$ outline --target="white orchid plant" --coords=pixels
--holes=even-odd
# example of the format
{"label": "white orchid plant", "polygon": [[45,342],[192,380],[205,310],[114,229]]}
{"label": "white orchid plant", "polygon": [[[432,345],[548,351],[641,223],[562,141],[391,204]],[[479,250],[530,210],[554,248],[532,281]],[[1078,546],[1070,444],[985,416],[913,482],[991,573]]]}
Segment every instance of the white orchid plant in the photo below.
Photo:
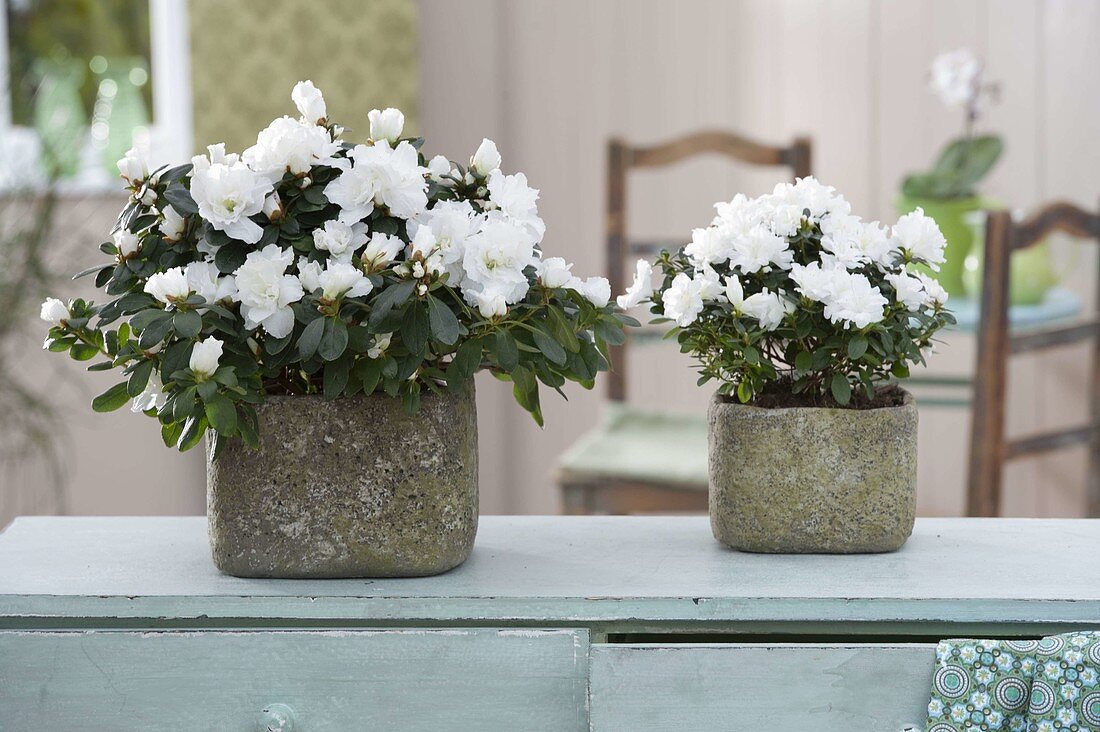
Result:
{"label": "white orchid plant", "polygon": [[911,363],[924,363],[935,331],[955,320],[945,306],[947,294],[937,282],[913,267],[921,264],[938,270],[946,241],[934,221],[917,210],[902,217],[889,231],[876,221],[866,222],[852,215],[846,199],[811,177],[777,185],[772,193],[752,199],[739,194],[731,201],[716,204],[717,215],[710,226],[694,230],[691,242],[676,253],[662,252],[655,265],[660,281],[654,288],[654,265],[640,259],[634,282],[617,303],[626,310],[648,301],[658,323],[670,323],[683,352],[691,353],[699,362],[700,384],[716,379],[719,393],[750,403],[774,402],[777,395],[807,406],[866,406],[874,404],[877,389],[891,378],[908,376]]}
{"label": "white orchid plant", "polygon": [[106,412],[126,405],[159,419],[165,444],[189,450],[209,431],[216,447],[235,436],[255,446],[259,427],[254,406],[271,394],[323,394],[325,398],[380,392],[402,400],[408,412],[416,412],[423,390],[459,389],[481,368],[512,382],[515,398],[541,424],[539,382],[559,391],[568,380],[592,388],[597,373],[608,368],[607,347],[623,341],[622,325],[637,322],[616,310],[606,278],[577,278],[564,258],[543,258],[540,247],[545,228],[524,173],[505,175],[495,143],[484,139],[467,168],[439,156],[427,160],[419,151],[423,140],[403,138],[404,116],[396,108],[370,112],[370,141],[354,145],[341,139],[342,129],[329,121],[322,93],[309,81],[297,83],[291,95],[301,117],[281,117],[259,133],[256,144],[237,156],[217,144],[189,164],[152,171],[134,150],[118,163],[131,197],[103,251],[111,260],[85,271],[109,297],[105,304],[47,299],[40,314],[51,325],[45,347],[83,361],[104,357],[89,370],[121,369],[127,378],[93,400],[93,409]]}
{"label": "white orchid plant", "polygon": [[908,196],[943,200],[973,197],[976,193],[976,187],[995,165],[1003,151],[1003,142],[997,135],[975,135],[982,107],[989,101],[995,100],[999,94],[999,86],[987,79],[983,63],[967,48],[939,54],[933,61],[930,72],[930,87],[946,107],[964,109],[964,127],[962,136],[950,141],[942,151],[932,170],[907,176],[902,185],[903,193]]}

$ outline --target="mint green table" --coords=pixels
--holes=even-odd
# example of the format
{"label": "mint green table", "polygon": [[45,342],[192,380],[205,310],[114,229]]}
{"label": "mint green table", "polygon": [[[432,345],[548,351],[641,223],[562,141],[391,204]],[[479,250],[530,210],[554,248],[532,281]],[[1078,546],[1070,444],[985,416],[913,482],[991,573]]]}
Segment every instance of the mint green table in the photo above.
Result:
{"label": "mint green table", "polygon": [[586,730],[611,731],[682,730],[892,732],[923,721],[937,639],[960,635],[1029,637],[1076,628],[1100,629],[1100,520],[920,519],[913,539],[897,554],[865,556],[747,555],[726,550],[711,539],[706,518],[563,517],[486,517],[470,561],[441,577],[403,580],[264,581],[220,576],[210,562],[202,518],[22,518],[0,536],[0,730],[72,730]]}

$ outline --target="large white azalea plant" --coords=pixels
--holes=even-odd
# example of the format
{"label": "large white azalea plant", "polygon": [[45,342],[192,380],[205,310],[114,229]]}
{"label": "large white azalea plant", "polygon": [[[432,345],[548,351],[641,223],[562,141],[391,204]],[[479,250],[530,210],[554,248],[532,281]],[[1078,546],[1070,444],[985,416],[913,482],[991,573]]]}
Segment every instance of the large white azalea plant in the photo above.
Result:
{"label": "large white azalea plant", "polygon": [[92,401],[96,411],[115,410],[132,401],[133,409],[160,419],[164,443],[186,451],[211,430],[215,448],[232,436],[257,445],[256,405],[270,394],[322,394],[327,398],[381,392],[400,399],[414,413],[423,390],[458,389],[480,368],[512,382],[516,400],[542,424],[538,382],[558,390],[569,380],[591,388],[597,373],[607,367],[607,346],[622,342],[622,324],[637,322],[615,310],[606,278],[578,279],[563,258],[543,258],[540,247],[545,228],[524,174],[505,175],[495,144],[485,139],[466,168],[439,156],[427,161],[419,151],[422,140],[402,138],[404,117],[397,109],[370,112],[370,141],[356,145],[341,140],[342,129],[329,121],[321,92],[309,81],[297,83],[291,96],[302,116],[275,119],[240,156],[216,145],[187,165],[152,171],[133,150],[118,165],[132,195],[103,251],[112,261],[86,271],[109,296],[105,304],[47,299],[40,314],[51,326],[45,347],[83,361],[103,357],[91,370],[122,369],[127,378]]}
{"label": "large white azalea plant", "polygon": [[654,289],[652,264],[639,260],[635,281],[617,303],[627,309],[649,301],[657,322],[671,322],[682,349],[699,361],[700,384],[716,379],[721,395],[735,395],[741,402],[816,406],[875,406],[877,388],[892,377],[907,377],[911,363],[923,363],[936,331],[955,320],[945,306],[947,296],[941,285],[912,266],[925,265],[938,270],[946,241],[935,223],[919,209],[902,217],[890,230],[852,215],[846,199],[811,177],[775,186],[773,193],[753,199],[738,194],[731,202],[716,204],[717,214],[710,226],[694,230],[691,242],[676,253],[663,252],[657,261],[660,284]]}

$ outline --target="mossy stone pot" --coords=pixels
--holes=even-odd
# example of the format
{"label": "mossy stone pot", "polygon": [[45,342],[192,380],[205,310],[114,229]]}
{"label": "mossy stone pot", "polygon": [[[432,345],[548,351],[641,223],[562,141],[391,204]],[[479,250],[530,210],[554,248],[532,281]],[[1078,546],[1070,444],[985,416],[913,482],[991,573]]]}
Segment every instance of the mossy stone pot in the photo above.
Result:
{"label": "mossy stone pot", "polygon": [[462,563],[472,551],[478,520],[478,461],[476,408],[472,380],[458,392],[423,393],[418,413],[406,415],[401,400],[383,394],[361,395],[326,401],[320,396],[270,396],[258,407],[260,447],[253,451],[237,439],[228,444],[215,460],[207,451],[208,518],[214,564],[224,573],[244,577],[283,578],[368,578],[425,576],[442,573]]}
{"label": "mossy stone pot", "polygon": [[914,525],[917,457],[917,411],[911,395],[905,392],[901,406],[862,410],[826,408],[762,408],[738,404],[716,394],[709,409],[709,508],[713,535],[723,544],[741,551],[779,553],[872,553],[898,550],[911,534]]}

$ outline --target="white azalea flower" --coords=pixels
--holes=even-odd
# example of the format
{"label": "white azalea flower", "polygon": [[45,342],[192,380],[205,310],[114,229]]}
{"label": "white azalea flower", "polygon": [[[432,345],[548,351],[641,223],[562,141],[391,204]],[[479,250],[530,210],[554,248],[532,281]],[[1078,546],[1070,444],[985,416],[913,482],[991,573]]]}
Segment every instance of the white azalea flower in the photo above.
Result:
{"label": "white azalea flower", "polygon": [[425,271],[418,273],[414,271],[414,278],[422,278],[429,272],[435,276],[445,271],[443,260],[440,250],[440,243],[430,226],[418,226],[409,246],[409,260],[415,260],[414,267],[418,266]]}
{"label": "white azalea flower", "polygon": [[598,308],[603,308],[609,303],[611,296],[611,290],[609,281],[605,277],[593,276],[585,279],[573,288],[592,304]]}
{"label": "white azalea flower", "polygon": [[913,275],[921,282],[924,292],[924,300],[923,305],[928,307],[941,306],[945,305],[948,300],[948,293],[938,281],[931,277],[923,273],[918,272]]}
{"label": "white azalea flower", "polygon": [[241,312],[245,319],[245,328],[252,329],[262,326],[267,333],[275,338],[285,337],[293,330],[294,316],[290,305],[303,297],[302,285],[296,277],[286,274],[286,269],[294,262],[294,253],[289,249],[281,249],[274,243],[261,250],[249,253],[243,265],[234,273],[238,291],[235,299],[241,303]]}
{"label": "white azalea flower", "polygon": [[788,311],[784,300],[779,293],[772,293],[765,287],[761,292],[752,295],[744,299],[739,309],[743,314],[753,317],[759,321],[761,328],[768,331],[775,330],[782,322]]}
{"label": "white azalea flower", "polygon": [[981,89],[982,66],[975,55],[967,48],[936,55],[931,67],[930,86],[946,106],[968,106],[978,99]]}
{"label": "white azalea flower", "polygon": [[140,237],[124,227],[121,228],[112,235],[112,240],[120,255],[124,258],[130,257],[139,251],[140,247]]}
{"label": "white azalea flower", "polygon": [[868,262],[868,256],[862,245],[864,233],[864,225],[857,216],[829,216],[821,220],[820,225],[822,232],[821,243],[823,249],[833,255],[837,262],[847,269],[858,269]]}
{"label": "white azalea flower", "polygon": [[151,374],[149,379],[143,391],[132,400],[131,411],[134,413],[141,413],[153,409],[158,410],[164,406],[167,400],[167,396],[163,391],[163,382],[158,372],[155,369]]}
{"label": "white azalea flower", "polygon": [[54,326],[60,326],[63,321],[72,316],[68,306],[62,301],[56,298],[49,297],[41,304],[40,313],[40,319]]}
{"label": "white azalea flower", "polygon": [[911,312],[916,312],[925,306],[927,295],[921,280],[904,272],[886,274],[885,279],[895,288],[897,301],[902,304]]}
{"label": "white azalea flower", "polygon": [[283,204],[277,192],[273,191],[265,200],[262,210],[263,214],[268,217],[269,221],[274,222],[278,221],[283,217],[284,213]]}
{"label": "white azalea flower", "polygon": [[185,280],[190,291],[200,295],[209,303],[234,300],[236,295],[236,285],[234,276],[223,276],[213,262],[201,261],[188,263],[184,269]]}
{"label": "white azalea flower", "polygon": [[651,263],[643,258],[636,261],[635,274],[633,281],[624,294],[617,297],[616,303],[621,309],[626,310],[636,307],[642,302],[651,298],[654,291],[654,287],[652,279],[653,268]]}
{"label": "white azalea flower", "polygon": [[335,300],[342,297],[361,297],[371,293],[374,284],[359,269],[348,262],[329,260],[322,271],[318,263],[312,262],[300,267],[300,278],[303,285],[311,292],[320,289],[322,298],[329,300]]}
{"label": "white azalea flower", "polygon": [[725,279],[725,285],[723,293],[726,299],[731,305],[736,313],[740,312],[745,299],[744,294],[743,286],[736,276],[731,275]]}
{"label": "white azalea flower", "polygon": [[390,345],[392,338],[392,333],[384,333],[373,336],[371,344],[366,352],[369,359],[378,359],[383,355]]}
{"label": "white azalea flower", "polygon": [[681,327],[686,327],[695,322],[703,308],[703,299],[700,294],[701,282],[697,282],[686,274],[681,272],[676,275],[669,288],[662,295],[662,300],[665,316],[673,320]]}
{"label": "white azalea flower", "polygon": [[419,234],[419,228],[428,227],[435,236],[435,248],[439,263],[448,276],[448,284],[454,287],[461,286],[464,275],[462,264],[467,239],[479,229],[485,219],[475,213],[470,203],[466,201],[441,201],[423,215],[418,222],[409,222],[409,228],[414,237]]}
{"label": "white azalea flower", "polygon": [[[850,212],[850,205],[833,187],[821,184],[813,176],[798,179],[795,183],[781,183],[776,185],[772,194],[764,199],[767,204],[776,208],[783,216],[784,226],[789,226],[789,218],[797,213],[800,218],[806,211],[812,221],[819,221],[827,215],[847,216]],[[777,228],[776,233],[791,235],[794,231],[780,232]]]}
{"label": "white azalea flower", "polygon": [[895,244],[911,259],[919,260],[931,267],[934,271],[939,271],[939,265],[945,261],[944,252],[946,241],[936,222],[924,214],[923,209],[919,208],[901,217],[891,230],[891,236]]}
{"label": "white azalea flower", "polygon": [[866,260],[873,263],[881,270],[885,270],[894,266],[898,258],[899,252],[895,241],[890,238],[885,230],[878,221],[864,222],[858,235],[857,243]]}
{"label": "white azalea flower", "polygon": [[186,218],[180,215],[171,204],[166,205],[161,213],[162,219],[159,225],[159,229],[164,239],[170,243],[178,242],[183,236],[186,226]]}
{"label": "white azalea flower", "polygon": [[146,180],[150,173],[150,169],[147,158],[135,147],[131,147],[117,163],[121,176],[125,180],[132,186],[138,186]]}
{"label": "white azalea flower", "polygon": [[444,176],[450,173],[452,169],[452,165],[449,159],[442,155],[436,155],[428,163],[428,170],[433,180],[439,181]]}
{"label": "white azalea flower", "polygon": [[383,268],[395,259],[405,246],[404,242],[397,237],[375,232],[372,236],[367,246],[360,256],[361,261],[373,272]]}
{"label": "white azalea flower", "polygon": [[464,279],[462,288],[464,295],[491,291],[503,295],[506,303],[510,304],[522,300],[530,286],[523,269],[529,266],[537,266],[538,261],[534,242],[528,230],[508,220],[497,218],[488,221],[478,232],[467,239],[463,260]]}
{"label": "white azalea flower", "polygon": [[189,367],[197,376],[210,377],[216,372],[223,352],[223,342],[218,338],[211,336],[195,344],[190,357]]}
{"label": "white azalea flower", "polygon": [[182,267],[173,267],[161,273],[156,273],[150,276],[143,289],[157,300],[167,305],[169,309],[173,308],[176,301],[185,300],[192,291]]}
{"label": "white azalea flower", "polygon": [[480,314],[485,318],[490,319],[505,316],[508,310],[508,303],[505,295],[497,290],[489,290],[472,293],[472,304],[478,308]]}
{"label": "white azalea flower", "polygon": [[844,270],[842,266],[834,260],[829,259],[822,262],[812,262],[807,265],[793,264],[790,274],[790,278],[796,285],[795,290],[806,297],[819,302],[825,302],[831,299],[836,288],[837,279]]}
{"label": "white azalea flower", "polygon": [[691,242],[685,246],[684,251],[693,265],[697,267],[707,265],[720,264],[727,261],[734,251],[733,238],[725,226],[720,225],[693,229]]}
{"label": "white azalea flower", "polygon": [[304,121],[314,124],[321,124],[325,122],[327,117],[326,103],[320,90],[309,80],[297,82],[292,90],[291,97]]}
{"label": "white azalea flower", "polygon": [[392,145],[396,143],[401,136],[405,121],[403,113],[395,108],[388,108],[384,110],[373,109],[368,114],[371,139],[375,141],[386,140]]}
{"label": "white azalea flower", "polygon": [[505,175],[498,170],[489,173],[487,186],[491,202],[510,219],[525,226],[536,236],[536,243],[541,240],[545,232],[545,224],[538,215],[536,203],[540,190],[528,187],[525,174]]}
{"label": "white azalea flower", "polygon": [[419,165],[418,152],[406,141],[399,143],[396,148],[391,148],[388,142],[384,140],[370,146],[358,145],[348,154],[353,164],[325,187],[326,198],[341,207],[340,220],[350,224],[361,221],[372,213],[376,205],[385,205],[393,216],[406,219],[416,219],[427,207],[427,182],[424,177],[427,171]]}
{"label": "white azalea flower", "polygon": [[287,172],[298,176],[307,174],[313,166],[322,165],[332,166],[336,163],[335,154],[340,150],[340,144],[332,139],[327,130],[314,124],[284,116],[273,121],[258,135],[256,144],[244,151],[242,159],[250,168],[276,182]]}
{"label": "white azalea flower", "polygon": [[491,172],[500,168],[502,160],[495,143],[487,138],[484,138],[470,161],[470,167],[471,171],[481,178],[485,178],[489,176]]}
{"label": "white azalea flower", "polygon": [[755,227],[764,223],[765,216],[768,212],[766,207],[756,200],[739,193],[730,202],[721,202],[714,204],[717,214],[713,221],[712,226],[722,228],[728,237],[744,236]]}
{"label": "white azalea flower", "polygon": [[568,287],[576,290],[580,280],[574,276],[571,271],[573,264],[560,257],[550,257],[540,261],[537,268],[538,277],[543,286],[550,288]]}
{"label": "white azalea flower", "polygon": [[266,198],[272,189],[271,181],[252,170],[235,155],[225,155],[223,145],[209,147],[209,156],[195,156],[192,160],[194,167],[191,180],[191,194],[197,205],[201,217],[215,228],[235,239],[252,244],[259,242],[264,230],[248,218],[261,212]]}
{"label": "white azalea flower", "polygon": [[334,258],[341,261],[350,261],[355,251],[368,243],[367,225],[361,223],[349,224],[335,220],[325,221],[324,227],[314,230],[313,235],[314,244],[317,249],[326,251]]}
{"label": "white azalea flower", "polygon": [[833,290],[829,299],[824,302],[824,314],[832,322],[863,328],[873,323],[879,322],[883,319],[888,302],[879,289],[873,286],[864,276],[837,269],[832,271],[835,276]]}
{"label": "white azalea flower", "polygon": [[773,266],[782,269],[791,269],[793,254],[786,239],[761,226],[756,226],[745,236],[738,237],[732,241],[732,249],[729,259],[731,267],[737,268],[744,274],[751,274],[762,270],[769,271]]}

